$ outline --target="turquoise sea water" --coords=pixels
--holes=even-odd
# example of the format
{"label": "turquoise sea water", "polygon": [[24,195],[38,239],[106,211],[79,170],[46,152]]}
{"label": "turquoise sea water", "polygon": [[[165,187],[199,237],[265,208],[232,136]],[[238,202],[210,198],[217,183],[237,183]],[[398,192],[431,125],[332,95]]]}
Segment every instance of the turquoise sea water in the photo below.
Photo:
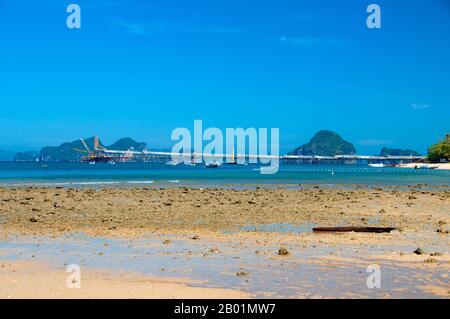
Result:
{"label": "turquoise sea water", "polygon": [[92,165],[81,163],[24,163],[0,162],[0,186],[16,187],[25,186],[82,186],[97,185],[140,186],[144,185],[155,186],[179,185],[184,186],[216,186],[255,185],[289,185],[310,184],[347,185],[351,184],[370,185],[408,185],[421,184],[450,186],[450,171],[390,168],[374,168],[366,166],[310,164],[306,165],[292,164],[281,164],[278,173],[273,175],[261,175],[259,165],[223,165],[218,168],[206,168],[201,165],[193,166],[181,165],[173,166],[160,163],[134,163],[98,164]]}

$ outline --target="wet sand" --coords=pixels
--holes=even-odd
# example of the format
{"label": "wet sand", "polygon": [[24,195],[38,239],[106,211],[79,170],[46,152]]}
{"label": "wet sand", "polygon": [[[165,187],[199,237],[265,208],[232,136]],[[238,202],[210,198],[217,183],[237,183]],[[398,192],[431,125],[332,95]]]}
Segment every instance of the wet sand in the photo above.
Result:
{"label": "wet sand", "polygon": [[425,190],[420,188],[410,189],[397,189],[365,188],[341,189],[312,187],[300,190],[272,189],[240,190],[224,189],[199,189],[177,188],[162,189],[140,188],[123,189],[117,188],[93,189],[35,188],[14,189],[0,188],[0,224],[1,234],[18,233],[29,235],[46,235],[73,232],[84,232],[94,236],[127,236],[136,237],[150,233],[211,232],[237,231],[243,226],[280,223],[293,224],[311,223],[320,226],[357,225],[377,224],[383,226],[399,227],[403,230],[419,231],[434,230],[447,227],[449,222],[450,202],[450,189]]}
{"label": "wet sand", "polygon": [[[8,263],[35,262],[58,265],[58,276],[67,276],[64,266],[68,263],[79,263],[89,275],[121,270],[125,277],[116,276],[113,297],[130,297],[121,294],[122,288],[130,288],[136,297],[168,297],[164,285],[168,284],[181,284],[180,292],[172,297],[202,297],[204,293],[213,298],[222,296],[312,298],[342,297],[347,298],[381,298],[398,297],[449,298],[450,244],[448,232],[450,219],[450,190],[446,187],[433,190],[421,185],[403,188],[394,187],[386,188],[357,187],[343,189],[310,186],[303,189],[259,189],[249,190],[172,188],[168,189],[136,188],[77,189],[43,188],[0,189],[0,263]],[[312,226],[396,226],[400,230],[385,234],[355,233],[311,233]],[[18,268],[15,273],[0,274],[0,281],[19,283],[16,290],[1,291],[0,296],[20,297],[28,277]],[[368,289],[366,285],[366,267],[372,264],[379,264],[383,270],[382,289]],[[153,295],[138,284],[129,287],[128,275],[145,282],[162,280],[165,284],[152,289]],[[96,297],[109,296],[101,290],[86,292],[83,297]],[[73,293],[63,289],[60,296],[71,298]],[[43,296],[51,296],[55,286],[49,285],[49,291]],[[206,288],[219,289],[218,294],[207,292]],[[27,297],[39,297],[39,294],[30,293]],[[422,254],[413,253],[419,246]],[[179,283],[181,277],[185,282]]]}
{"label": "wet sand", "polygon": [[161,279],[149,277],[138,274],[132,274],[125,272],[115,272],[103,270],[82,270],[80,278],[80,287],[68,288],[67,283],[68,273],[63,269],[59,269],[41,262],[7,262],[0,264],[0,281],[5,284],[0,285],[0,298],[27,298],[43,298],[47,299],[58,298],[76,298],[89,299],[100,298],[127,299],[148,298],[179,299],[190,298],[194,299],[211,298],[215,299],[232,298],[249,298],[248,294],[239,291],[213,288],[203,288],[188,286],[189,281]]}

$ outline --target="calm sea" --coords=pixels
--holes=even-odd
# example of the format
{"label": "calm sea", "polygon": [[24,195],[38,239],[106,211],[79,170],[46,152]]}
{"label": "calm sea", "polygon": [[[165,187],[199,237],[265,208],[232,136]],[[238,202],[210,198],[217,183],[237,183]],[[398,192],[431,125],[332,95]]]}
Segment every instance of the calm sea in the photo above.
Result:
{"label": "calm sea", "polygon": [[311,164],[307,165],[291,164],[281,164],[278,173],[273,175],[260,175],[259,165],[223,165],[218,168],[206,168],[201,165],[194,166],[180,165],[174,166],[158,163],[134,163],[98,164],[92,165],[80,163],[24,163],[0,162],[0,186],[14,187],[27,186],[63,186],[70,187],[99,185],[136,186],[148,185],[157,187],[170,186],[228,186],[232,187],[246,185],[278,185],[297,186],[301,184],[309,184],[346,185],[350,184],[373,185],[408,185],[421,184],[450,186],[450,171],[389,168],[373,168],[365,166]]}

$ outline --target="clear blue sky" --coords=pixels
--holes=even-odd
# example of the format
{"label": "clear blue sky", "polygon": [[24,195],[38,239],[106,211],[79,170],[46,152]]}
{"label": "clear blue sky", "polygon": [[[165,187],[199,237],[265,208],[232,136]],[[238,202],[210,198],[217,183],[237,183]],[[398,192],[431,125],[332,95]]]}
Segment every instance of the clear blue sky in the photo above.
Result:
{"label": "clear blue sky", "polygon": [[[94,135],[109,143],[120,137],[129,136],[157,148],[171,146],[170,133],[176,127],[192,127],[194,119],[202,119],[205,126],[226,127],[279,127],[283,152],[305,143],[318,129],[332,129],[356,145],[358,153],[377,153],[382,146],[418,149],[422,152],[450,129],[450,1],[352,0],[287,1],[283,0],[191,0],[187,1],[159,0],[39,0],[0,0],[0,149],[33,149]],[[82,11],[82,30],[69,30],[66,26],[66,6],[70,3],[80,4]],[[372,31],[366,27],[366,6],[371,3],[380,4],[382,11],[382,29]]]}

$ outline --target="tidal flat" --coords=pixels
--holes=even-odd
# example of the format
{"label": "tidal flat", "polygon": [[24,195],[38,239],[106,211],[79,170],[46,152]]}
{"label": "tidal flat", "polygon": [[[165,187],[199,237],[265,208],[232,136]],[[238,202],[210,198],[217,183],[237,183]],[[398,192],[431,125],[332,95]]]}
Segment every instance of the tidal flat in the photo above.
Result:
{"label": "tidal flat", "polygon": [[[449,272],[450,266],[449,239],[450,191],[447,187],[431,189],[422,186],[406,187],[332,187],[310,186],[297,189],[270,188],[258,187],[253,189],[183,188],[52,188],[40,187],[18,188],[0,188],[0,275],[2,282],[10,283],[0,290],[1,297],[82,297],[153,298],[222,297],[249,298],[256,297],[295,298],[366,298],[421,297],[450,298]],[[373,226],[398,227],[392,233],[313,233],[314,226]],[[65,288],[66,267],[71,264],[80,265],[83,275],[81,291]],[[379,265],[381,277],[380,288],[370,288],[367,283],[369,265]]]}

